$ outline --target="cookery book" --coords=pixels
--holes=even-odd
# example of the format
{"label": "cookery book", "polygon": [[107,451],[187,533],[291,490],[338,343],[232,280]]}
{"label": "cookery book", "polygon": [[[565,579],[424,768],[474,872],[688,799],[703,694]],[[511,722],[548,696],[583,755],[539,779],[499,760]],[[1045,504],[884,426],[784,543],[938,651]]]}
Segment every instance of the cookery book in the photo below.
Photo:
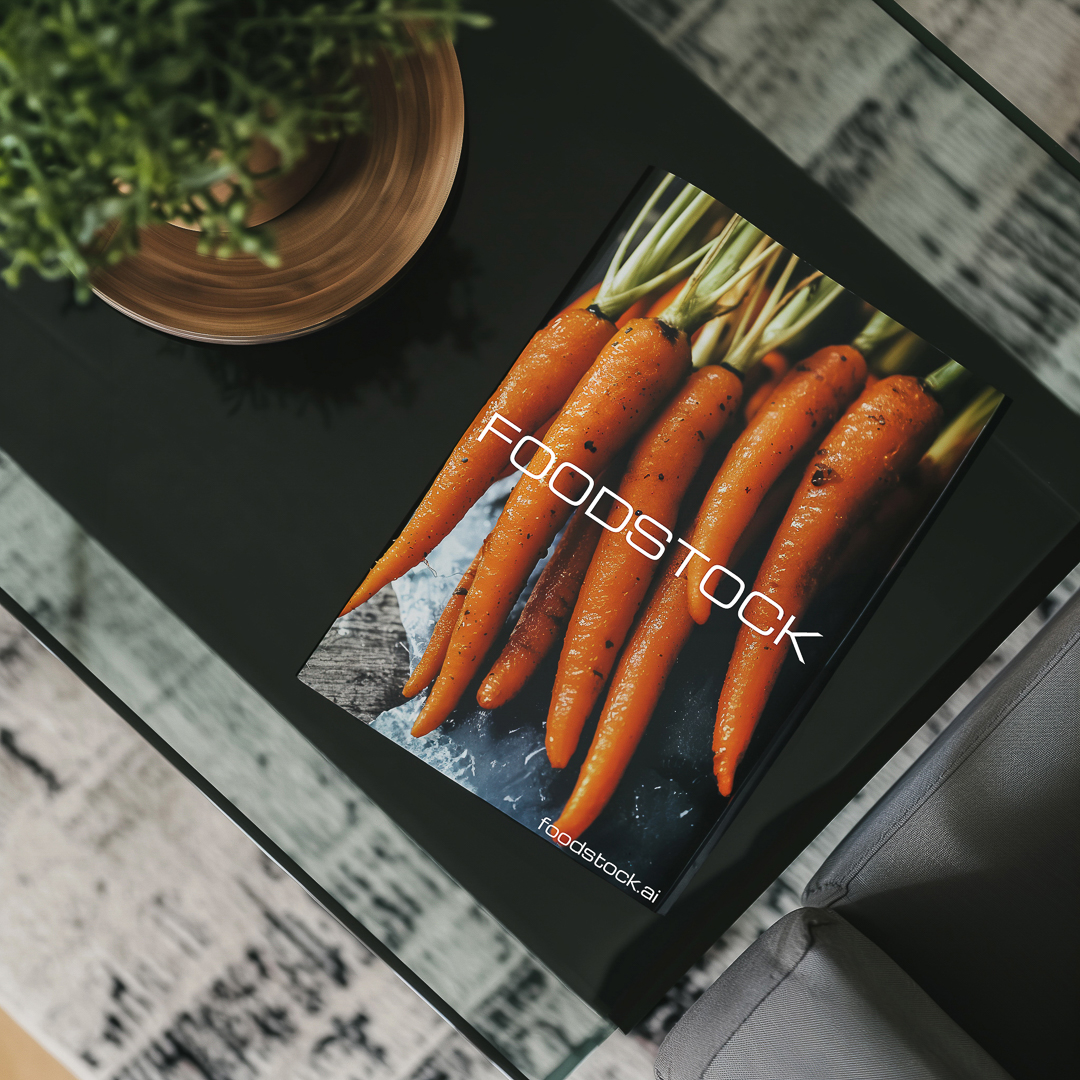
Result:
{"label": "cookery book", "polygon": [[307,685],[652,910],[666,910],[799,722],[957,483],[1004,405],[1001,393],[858,295],[859,282],[829,278],[721,199],[672,174],[648,172],[469,427],[373,567],[357,566],[358,585],[300,673]]}

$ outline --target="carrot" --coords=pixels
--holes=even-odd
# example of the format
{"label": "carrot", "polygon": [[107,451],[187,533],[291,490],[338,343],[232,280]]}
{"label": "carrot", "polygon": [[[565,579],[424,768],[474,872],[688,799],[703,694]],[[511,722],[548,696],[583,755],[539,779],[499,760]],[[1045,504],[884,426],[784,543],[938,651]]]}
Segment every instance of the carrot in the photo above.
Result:
{"label": "carrot", "polygon": [[483,555],[484,544],[480,549],[455,588],[436,623],[421,659],[405,684],[402,691],[404,697],[411,698],[428,686],[435,677],[443,662],[453,628],[457,621],[462,606]]}
{"label": "carrot", "polygon": [[513,603],[535,565],[574,508],[592,495],[592,476],[603,471],[620,448],[642,428],[655,409],[690,371],[690,348],[687,334],[655,318],[629,322],[604,348],[547,433],[543,447],[538,448],[525,474],[515,487],[488,539],[488,547],[453,634],[443,667],[415,723],[412,734],[419,736],[434,730],[453,711],[473,674],[483,661]]}
{"label": "carrot", "polygon": [[669,173],[644,205],[622,241],[589,308],[565,310],[537,332],[452,453],[401,534],[377,562],[342,610],[344,615],[422,561],[444,539],[505,467],[508,443],[529,434],[560,409],[606,343],[616,334],[615,320],[647,296],[669,286],[705,254],[708,246],[674,263],[678,250],[716,200],[688,184],[639,240],[637,235],[673,178]]}
{"label": "carrot", "polygon": [[683,579],[675,575],[674,570],[683,557],[683,550],[677,547],[667,561],[657,585],[644,608],[618,664],[591,744],[572,793],[555,824],[558,829],[576,838],[595,821],[614,793],[645,731],[676,661],[695,624],[688,613]]}
{"label": "carrot", "polygon": [[757,628],[742,624],[719,700],[713,743],[714,770],[721,795],[730,795],[736,766],[763,711],[792,641],[802,661],[794,630],[850,531],[884,494],[896,486],[932,442],[941,425],[943,410],[924,384],[910,376],[890,376],[863,393],[831,431],[805,471],[799,488],[759,571],[750,598],[761,596],[755,605],[739,608]]}
{"label": "carrot", "polygon": [[647,422],[653,412],[690,372],[691,355],[689,334],[710,317],[718,298],[753,272],[780,247],[774,243],[758,256],[750,257],[764,234],[742,218],[733,218],[708,249],[708,253],[663,317],[630,321],[605,347],[552,426],[521,481],[517,484],[488,539],[488,548],[455,628],[443,667],[413,727],[413,736],[422,736],[437,728],[455,707],[477,667],[482,663],[505,617],[537,561],[570,514],[593,493],[594,476],[605,469],[613,457]]}
{"label": "carrot", "polygon": [[617,331],[613,321],[591,310],[574,309],[558,316],[535,335],[489,401],[461,439],[401,534],[375,565],[344,608],[343,614],[362,604],[383,587],[420,563],[453,529],[505,467],[508,436],[516,442],[519,434],[509,425],[495,419],[497,413],[522,432],[532,432],[561,407],[603,347]]}
{"label": "carrot", "polygon": [[477,701],[483,708],[493,709],[499,707],[516,696],[549,652],[563,632],[571,614],[602,529],[600,524],[579,510],[572,519],[550,560],[544,568],[529,597],[508,642],[478,692]]}
{"label": "carrot", "polygon": [[842,554],[833,561],[832,576],[861,570],[872,565],[884,568],[890,566],[906,544],[916,524],[923,519],[999,405],[1003,396],[992,388],[984,388],[949,424],[935,440],[903,483],[887,495],[875,512],[856,527],[846,544]]}
{"label": "carrot", "polygon": [[761,536],[770,528],[775,531],[787,510],[803,473],[808,456],[805,452],[793,461],[765,495],[753,517],[736,542],[729,558],[731,568],[735,568]]}
{"label": "carrot", "polygon": [[[556,413],[551,416],[533,432],[529,433],[533,435],[536,440],[542,442],[546,436],[548,430],[558,414]],[[495,478],[495,480],[501,480],[519,471],[517,467],[512,460],[508,460],[506,465],[500,473]]]}
{"label": "carrot", "polygon": [[[709,448],[738,409],[742,393],[741,377],[726,368],[707,366],[692,375],[639,442],[617,494],[623,502],[614,504],[578,597],[563,646],[551,700],[546,729],[548,759],[555,768],[565,768],[577,745],[582,729],[606,683],[653,576],[664,546],[652,536],[665,533],[669,543],[673,536],[665,523],[674,523],[684,494]],[[633,507],[639,521],[628,527],[626,505]],[[644,536],[637,530],[637,524],[649,522]]]}
{"label": "carrot", "polygon": [[[558,827],[576,837],[594,821],[614,793],[649,722],[672,669],[695,624],[689,613],[681,574],[694,554],[675,549],[633,630],[615,672],[596,732],[573,792],[559,820]],[[776,305],[795,262],[791,262],[767,298],[762,298],[760,289],[746,297],[758,315],[748,331],[749,316],[743,319],[727,357],[740,366],[752,364],[761,350],[758,342],[763,338],[778,345],[801,332],[843,292],[832,281],[808,279]],[[765,499],[749,529],[764,524]]]}
{"label": "carrot", "polygon": [[[632,319],[644,316],[652,306],[656,296],[655,292],[650,292],[633,303],[626,310],[616,321],[616,327],[620,328]],[[592,306],[596,300],[603,283],[598,283],[582,294],[563,310],[562,314],[575,309],[586,309]]]}
{"label": "carrot", "polygon": [[705,623],[715,602],[712,597],[724,574],[710,571],[710,567],[727,563],[733,548],[771,486],[802,449],[827,429],[860,391],[867,370],[861,353],[849,346],[833,346],[821,350],[812,357],[797,364],[775,389],[772,398],[756,415],[730,450],[702,505],[690,543],[702,556],[692,558],[686,570],[689,610],[696,623]]}
{"label": "carrot", "polygon": [[744,405],[743,412],[746,420],[750,421],[770,399],[779,384],[790,370],[791,364],[783,354],[777,351],[773,351],[766,354],[751,370],[744,392]]}

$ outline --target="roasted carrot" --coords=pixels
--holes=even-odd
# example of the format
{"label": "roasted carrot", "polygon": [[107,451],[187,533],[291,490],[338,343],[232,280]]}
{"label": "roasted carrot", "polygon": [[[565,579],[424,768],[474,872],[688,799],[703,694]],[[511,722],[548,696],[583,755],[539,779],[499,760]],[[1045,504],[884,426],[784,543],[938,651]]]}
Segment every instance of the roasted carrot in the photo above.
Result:
{"label": "roasted carrot", "polygon": [[[742,395],[741,377],[724,367],[708,366],[695,371],[641,439],[617,492],[623,502],[614,504],[581,589],[564,642],[548,714],[545,740],[550,763],[558,769],[566,766],[575,749],[585,723],[603,689],[653,577],[664,547],[655,536],[665,535],[668,543],[674,538],[668,526],[675,523],[682,498],[710,446],[737,411]],[[633,507],[638,520],[630,521],[626,507]]]}
{"label": "roasted carrot", "polygon": [[685,553],[678,547],[666,561],[655,589],[645,606],[617,666],[590,748],[572,793],[555,825],[576,839],[596,819],[614,793],[644,733],[676,661],[695,624],[688,613],[683,579],[674,575]]}
{"label": "roasted carrot", "polygon": [[[507,437],[516,442],[519,434],[533,431],[561,407],[604,346],[617,331],[613,321],[592,310],[575,309],[558,316],[534,337],[456,447],[401,534],[374,566],[343,610],[350,611],[422,561],[446,537],[504,469],[508,453]],[[510,423],[496,420],[496,414]]]}
{"label": "roasted carrot", "polygon": [[569,619],[602,529],[600,524],[579,510],[573,517],[557,547],[536,582],[508,642],[478,692],[477,700],[482,707],[492,709],[499,707],[516,696],[561,636]]}
{"label": "roasted carrot", "polygon": [[531,434],[547,419],[559,410],[616,330],[615,321],[639,301],[678,280],[706,252],[706,247],[673,264],[677,251],[715,200],[687,184],[653,225],[639,238],[643,224],[673,179],[669,173],[653,193],[626,234],[589,308],[564,310],[535,335],[454,450],[402,533],[372,568],[343,610],[343,614],[362,604],[383,587],[418,564],[444,539],[505,467],[509,449],[520,436]]}
{"label": "roasted carrot", "polygon": [[849,346],[832,346],[797,364],[776,388],[771,399],[754,417],[728,454],[703,503],[690,543],[701,555],[693,556],[686,570],[689,610],[695,621],[705,623],[714,605],[712,597],[725,574],[711,571],[709,567],[726,564],[737,541],[753,517],[764,496],[789,463],[813,440],[828,429],[845,407],[859,394],[867,371],[861,353]]}
{"label": "roasted carrot", "polygon": [[719,701],[713,744],[714,771],[721,794],[730,796],[736,767],[765,706],[792,642],[801,661],[802,657],[794,629],[851,530],[888,490],[894,488],[932,442],[941,425],[943,410],[925,384],[910,376],[890,376],[863,393],[838,422],[813,457],[756,578],[753,591],[740,609],[755,628],[744,623],[740,628]]}
{"label": "roasted carrot", "polygon": [[574,508],[592,495],[593,476],[604,470],[618,450],[646,424],[655,409],[690,372],[690,346],[686,333],[654,318],[633,321],[615,335],[571,396],[511,494],[487,542],[487,549],[452,637],[443,667],[413,727],[414,736],[432,732],[451,712],[492,645],[505,618],[533,568]]}
{"label": "roasted carrot", "polygon": [[402,691],[404,697],[411,698],[428,686],[438,673],[444,659],[452,631],[483,555],[484,545],[480,549],[455,588],[436,623],[421,659],[405,684]]}

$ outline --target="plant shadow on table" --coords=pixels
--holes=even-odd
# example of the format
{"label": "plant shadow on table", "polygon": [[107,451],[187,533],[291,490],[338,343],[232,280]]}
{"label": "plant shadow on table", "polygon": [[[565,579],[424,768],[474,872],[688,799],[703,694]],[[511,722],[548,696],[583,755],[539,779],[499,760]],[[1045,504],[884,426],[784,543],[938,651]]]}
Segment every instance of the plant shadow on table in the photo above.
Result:
{"label": "plant shadow on table", "polygon": [[200,360],[218,386],[232,413],[242,408],[292,407],[298,414],[312,407],[328,418],[335,409],[363,403],[367,393],[373,388],[407,405],[418,387],[409,366],[409,353],[417,346],[433,346],[446,342],[459,353],[471,353],[484,335],[470,288],[476,272],[473,254],[446,234],[433,240],[383,295],[341,322],[305,338],[265,345],[196,347]]}

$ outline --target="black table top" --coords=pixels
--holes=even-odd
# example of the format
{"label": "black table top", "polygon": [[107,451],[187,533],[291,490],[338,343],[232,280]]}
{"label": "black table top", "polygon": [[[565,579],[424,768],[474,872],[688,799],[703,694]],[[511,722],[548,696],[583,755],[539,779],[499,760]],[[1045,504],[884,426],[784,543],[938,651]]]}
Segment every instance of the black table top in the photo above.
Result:
{"label": "black table top", "polygon": [[[1080,420],[980,327],[976,326],[776,149],[607,3],[551,0],[543,8],[493,1],[494,30],[465,35],[458,46],[468,109],[467,148],[457,189],[435,235],[392,290],[341,324],[296,342],[260,347],[200,347],[144,329],[99,302],[75,307],[65,287],[34,282],[0,294],[5,328],[0,446],[48,492],[590,1006],[622,1026],[631,1025],[773,879],[868,777],[1080,557]],[[300,684],[295,676],[333,617],[574,272],[644,169],[663,166],[706,189],[1005,392],[1012,404],[971,470],[804,723],[671,913],[657,917]]]}

